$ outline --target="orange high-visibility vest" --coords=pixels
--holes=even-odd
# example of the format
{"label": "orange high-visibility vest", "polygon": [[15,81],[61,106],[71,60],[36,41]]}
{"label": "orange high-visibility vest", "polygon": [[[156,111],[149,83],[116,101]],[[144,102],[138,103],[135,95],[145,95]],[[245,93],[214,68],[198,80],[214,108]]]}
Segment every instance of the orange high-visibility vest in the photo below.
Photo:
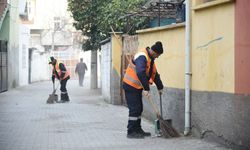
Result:
{"label": "orange high-visibility vest", "polygon": [[69,71],[61,71],[59,68],[59,64],[62,62],[57,61],[54,67],[54,64],[53,67],[53,72],[54,76],[58,79],[57,74],[56,76],[55,70],[56,70],[59,76],[60,77],[62,73],[66,73],[65,74],[62,80],[68,77],[69,75],[70,77],[70,75]]}
{"label": "orange high-visibility vest", "polygon": [[[139,79],[138,78],[136,71],[136,67],[131,60],[126,70],[126,72],[124,76],[123,81],[124,82],[129,85],[137,89],[143,89],[143,88]],[[147,61],[146,72],[147,77],[149,77],[149,73],[150,69],[151,58],[150,58],[146,49],[142,50],[135,54],[134,59],[134,60],[140,56],[145,56]],[[153,66],[152,73],[150,78],[148,82],[150,84],[152,84],[155,78],[156,72],[156,67],[154,62]]]}

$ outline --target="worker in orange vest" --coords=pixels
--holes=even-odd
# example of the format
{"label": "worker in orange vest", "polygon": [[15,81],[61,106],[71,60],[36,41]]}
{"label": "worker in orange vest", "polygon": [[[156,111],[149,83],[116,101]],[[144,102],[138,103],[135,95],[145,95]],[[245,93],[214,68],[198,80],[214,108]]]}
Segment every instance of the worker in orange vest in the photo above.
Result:
{"label": "worker in orange vest", "polygon": [[150,95],[149,93],[150,89],[149,85],[153,83],[153,82],[156,84],[159,94],[162,94],[163,87],[164,87],[160,78],[160,76],[157,71],[155,63],[154,64],[155,58],[159,57],[163,52],[163,48],[162,44],[159,40],[158,42],[151,46],[151,48],[148,47],[136,53],[133,59],[129,64],[126,70],[126,72],[123,79],[123,88],[125,92],[125,98],[126,98],[129,111],[129,115],[127,129],[127,138],[143,138],[146,136],[151,136],[151,132],[146,132],[142,129],[141,124],[141,115],[143,111],[142,95],[142,91],[143,92],[145,96],[149,97]]}
{"label": "worker in orange vest", "polygon": [[62,103],[71,101],[70,100],[67,92],[66,86],[67,82],[70,78],[70,76],[69,71],[67,71],[65,66],[62,62],[56,61],[58,60],[53,57],[50,57],[49,64],[51,64],[53,68],[52,71],[52,80],[53,84],[55,82],[55,78],[57,78],[60,82],[61,88],[60,86],[61,94],[61,100],[58,102]]}

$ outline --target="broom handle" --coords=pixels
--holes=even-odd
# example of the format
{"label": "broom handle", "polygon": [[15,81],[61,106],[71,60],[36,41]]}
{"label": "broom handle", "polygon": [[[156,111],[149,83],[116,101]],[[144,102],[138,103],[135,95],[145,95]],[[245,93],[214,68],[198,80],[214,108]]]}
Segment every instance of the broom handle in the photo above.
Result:
{"label": "broom handle", "polygon": [[53,91],[55,91],[55,83],[53,83]]}
{"label": "broom handle", "polygon": [[159,118],[161,117],[161,115],[158,109],[154,103],[150,95],[149,97],[147,97],[148,100],[153,109],[154,113],[158,116],[156,117]]}
{"label": "broom handle", "polygon": [[162,117],[163,112],[162,111],[162,94],[159,94],[160,100],[160,114]]}
{"label": "broom handle", "polygon": [[55,87],[55,83],[53,83],[53,94],[55,94],[58,87],[60,83],[60,80],[59,83],[58,82],[56,89]]}

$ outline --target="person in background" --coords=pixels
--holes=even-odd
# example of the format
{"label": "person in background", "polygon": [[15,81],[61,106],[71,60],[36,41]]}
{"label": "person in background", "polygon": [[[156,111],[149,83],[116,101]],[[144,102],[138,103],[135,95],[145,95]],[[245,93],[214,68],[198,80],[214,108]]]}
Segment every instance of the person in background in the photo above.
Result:
{"label": "person in background", "polygon": [[85,63],[83,62],[83,58],[80,58],[80,62],[76,65],[75,72],[76,73],[78,74],[79,80],[79,86],[83,86],[83,82],[85,74],[85,71],[87,71],[87,67]]}
{"label": "person in background", "polygon": [[129,111],[129,115],[127,129],[127,138],[143,138],[146,136],[151,136],[151,133],[144,131],[141,126],[141,115],[143,111],[142,91],[146,97],[150,97],[149,93],[150,89],[149,85],[154,82],[156,84],[159,94],[162,94],[163,86],[160,76],[157,71],[155,63],[154,64],[155,59],[159,57],[163,52],[162,43],[159,41],[154,44],[151,48],[147,47],[140,51],[136,53],[132,61],[130,61],[123,79],[123,88],[125,92],[125,98],[126,98]]}
{"label": "person in background", "polygon": [[53,57],[50,57],[49,64],[53,65],[52,66],[52,80],[53,84],[55,82],[55,78],[59,80],[60,82],[61,100],[58,102],[62,103],[71,101],[70,100],[67,92],[66,84],[67,86],[67,82],[70,78],[69,70],[68,72],[66,68],[66,67],[63,63],[58,61],[58,60]]}

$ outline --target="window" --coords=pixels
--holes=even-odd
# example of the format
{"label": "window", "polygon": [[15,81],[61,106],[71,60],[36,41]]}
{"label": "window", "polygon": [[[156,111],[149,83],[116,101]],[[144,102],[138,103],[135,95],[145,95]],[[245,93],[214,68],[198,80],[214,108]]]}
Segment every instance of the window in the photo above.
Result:
{"label": "window", "polygon": [[55,30],[60,30],[61,26],[61,18],[59,17],[54,17],[54,30],[57,31]]}

